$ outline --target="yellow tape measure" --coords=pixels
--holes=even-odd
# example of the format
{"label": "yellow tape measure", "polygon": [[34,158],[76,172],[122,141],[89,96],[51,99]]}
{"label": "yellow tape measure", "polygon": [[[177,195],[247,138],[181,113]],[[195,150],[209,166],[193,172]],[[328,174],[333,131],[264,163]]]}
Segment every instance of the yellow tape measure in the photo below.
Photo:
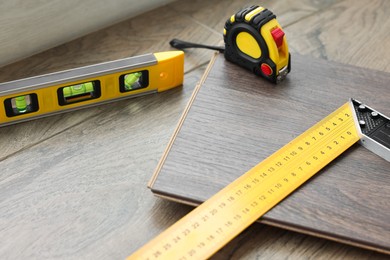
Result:
{"label": "yellow tape measure", "polygon": [[206,259],[212,255],[259,218],[291,193],[321,169],[360,139],[358,131],[355,125],[354,112],[352,103],[348,102],[250,170],[220,191],[133,254],[127,259]]}

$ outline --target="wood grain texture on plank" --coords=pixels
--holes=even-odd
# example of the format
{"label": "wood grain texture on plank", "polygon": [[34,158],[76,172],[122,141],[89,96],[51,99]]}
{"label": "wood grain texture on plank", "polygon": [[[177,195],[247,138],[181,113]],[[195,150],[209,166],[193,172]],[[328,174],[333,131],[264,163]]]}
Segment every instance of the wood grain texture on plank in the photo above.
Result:
{"label": "wood grain texture on plank", "polygon": [[360,0],[356,1],[350,0],[345,0],[337,3],[322,11],[308,17],[287,27],[286,32],[291,50],[298,53],[358,66],[377,70],[390,72],[390,62],[389,64],[390,50],[389,45],[390,37],[388,31],[390,27],[390,19],[387,18],[390,11],[390,2],[385,0],[378,0],[370,1]]}
{"label": "wood grain texture on plank", "polygon": [[[387,84],[390,78],[389,74],[359,68],[295,55],[292,67],[298,67],[302,69],[290,75],[286,81],[277,86],[261,80],[252,74],[224,60],[223,55],[217,55],[216,60],[205,81],[200,88],[187,114],[182,117],[183,123],[151,188],[155,193],[193,203],[204,201],[212,195],[265,158],[347,101],[349,97],[355,97],[385,114],[389,114]],[[389,167],[388,162],[363,148],[356,145],[328,166],[325,170],[261,218],[267,223],[385,252],[390,252],[390,236],[388,219],[390,218],[390,191],[387,184],[388,171]],[[374,95],[372,88],[382,95]],[[334,71],[338,72],[336,77]]]}

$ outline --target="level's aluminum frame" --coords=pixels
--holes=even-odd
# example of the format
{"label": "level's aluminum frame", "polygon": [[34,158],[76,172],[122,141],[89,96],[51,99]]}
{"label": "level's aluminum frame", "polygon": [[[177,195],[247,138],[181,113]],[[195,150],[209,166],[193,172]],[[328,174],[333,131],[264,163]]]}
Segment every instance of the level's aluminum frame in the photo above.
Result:
{"label": "level's aluminum frame", "polygon": [[101,63],[93,65],[81,67],[73,69],[56,72],[22,79],[3,83],[0,84],[0,96],[4,96],[12,94],[15,94],[26,91],[34,90],[80,80],[89,79],[100,76],[127,70],[131,70],[144,67],[155,65],[159,62],[153,54],[146,54],[144,55],[136,56],[113,61]]}

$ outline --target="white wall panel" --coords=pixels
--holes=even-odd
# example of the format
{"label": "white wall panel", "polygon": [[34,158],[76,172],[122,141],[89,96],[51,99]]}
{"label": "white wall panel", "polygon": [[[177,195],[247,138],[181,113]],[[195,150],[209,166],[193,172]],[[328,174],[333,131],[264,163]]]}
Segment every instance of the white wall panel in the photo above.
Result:
{"label": "white wall panel", "polygon": [[137,15],[157,7],[173,1],[174,0],[62,0],[0,0],[0,66],[7,64],[32,55],[74,39],[89,33]]}

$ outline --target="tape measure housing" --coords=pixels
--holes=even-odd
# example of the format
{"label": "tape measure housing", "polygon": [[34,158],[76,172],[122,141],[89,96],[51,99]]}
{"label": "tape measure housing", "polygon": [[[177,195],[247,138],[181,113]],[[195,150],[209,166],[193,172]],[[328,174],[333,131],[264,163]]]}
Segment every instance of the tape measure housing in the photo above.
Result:
{"label": "tape measure housing", "polygon": [[274,83],[279,82],[284,79],[291,69],[290,55],[287,42],[281,27],[277,21],[275,16],[270,10],[257,6],[251,6],[240,11],[233,15],[226,21],[224,29],[224,35],[225,49],[224,54],[226,59],[243,67],[251,71],[257,75],[261,76]]}

